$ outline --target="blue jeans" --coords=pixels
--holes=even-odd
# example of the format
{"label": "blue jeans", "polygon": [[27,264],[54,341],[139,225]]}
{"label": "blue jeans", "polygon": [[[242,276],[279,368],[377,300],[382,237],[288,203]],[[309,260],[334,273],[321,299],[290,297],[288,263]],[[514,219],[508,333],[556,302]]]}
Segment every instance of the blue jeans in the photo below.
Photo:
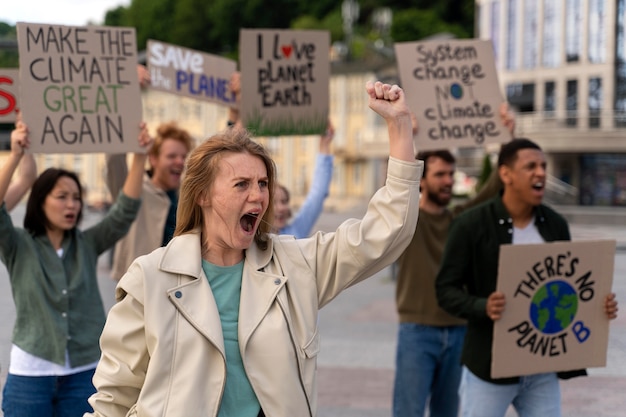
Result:
{"label": "blue jeans", "polygon": [[6,381],[3,393],[2,409],[5,417],[82,417],[84,413],[93,411],[87,400],[95,391],[92,381],[95,369],[65,376],[49,376],[41,377],[21,376],[9,374]]}
{"label": "blue jeans", "polygon": [[465,367],[463,367],[463,377],[460,390],[462,399],[462,417],[504,417],[507,409],[511,403],[520,417],[561,417],[560,398],[560,386],[556,373],[547,373],[522,376],[518,383],[502,385],[485,381],[477,377]]}
{"label": "blue jeans", "polygon": [[466,330],[465,326],[436,327],[409,323],[400,323],[399,327],[396,360],[396,368],[393,397],[393,417],[423,417],[428,403],[430,416],[438,417],[457,417],[459,405],[458,389],[461,376],[461,369],[460,357]]}

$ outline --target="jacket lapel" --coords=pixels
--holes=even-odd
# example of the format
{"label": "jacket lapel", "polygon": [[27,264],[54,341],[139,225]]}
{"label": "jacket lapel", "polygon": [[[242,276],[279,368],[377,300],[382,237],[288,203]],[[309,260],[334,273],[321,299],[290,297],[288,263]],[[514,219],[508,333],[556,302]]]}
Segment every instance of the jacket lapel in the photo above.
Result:
{"label": "jacket lapel", "polygon": [[240,348],[244,349],[251,335],[267,313],[279,293],[285,284],[287,279],[280,270],[276,270],[272,261],[273,245],[271,240],[266,250],[262,251],[254,243],[246,252],[246,260],[244,266],[240,302],[238,335],[239,334]]}
{"label": "jacket lapel", "polygon": [[202,269],[200,231],[182,235],[172,240],[166,249],[160,263],[159,268],[166,272],[179,275],[178,284],[167,291],[168,297],[187,321],[203,335],[224,354],[224,342],[220,318],[216,302],[207,279]]}

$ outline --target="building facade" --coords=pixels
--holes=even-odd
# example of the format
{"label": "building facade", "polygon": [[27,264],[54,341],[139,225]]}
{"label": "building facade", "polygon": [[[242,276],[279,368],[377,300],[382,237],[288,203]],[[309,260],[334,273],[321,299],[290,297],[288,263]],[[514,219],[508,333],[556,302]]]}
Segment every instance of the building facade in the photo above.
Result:
{"label": "building facade", "polygon": [[626,206],[626,0],[477,0],[476,18],[477,38],[492,39],[501,86],[508,100],[517,111],[517,135],[527,137],[539,143],[548,155],[549,174],[577,189],[577,203],[583,205]]}

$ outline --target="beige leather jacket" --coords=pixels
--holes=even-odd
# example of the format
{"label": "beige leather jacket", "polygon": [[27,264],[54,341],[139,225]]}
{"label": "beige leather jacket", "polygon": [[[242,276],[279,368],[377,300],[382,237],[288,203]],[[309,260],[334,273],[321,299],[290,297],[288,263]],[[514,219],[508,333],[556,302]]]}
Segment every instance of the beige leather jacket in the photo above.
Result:
{"label": "beige leather jacket", "polygon": [[[306,239],[273,235],[268,249],[262,252],[255,244],[246,251],[242,282],[238,332],[242,357],[246,372],[263,410],[268,417],[312,417],[316,415],[316,359],[321,344],[317,324],[318,310],[345,289],[374,274],[395,260],[408,244],[416,227],[422,162],[409,163],[390,159],[386,186],[380,189],[372,199],[363,220],[349,219],[333,233],[317,233]],[[224,345],[219,316],[212,292],[201,266],[200,230],[174,238],[168,245],[136,260],[117,286],[118,303],[111,309],[101,338],[102,356],[94,377],[97,393],[90,398],[94,416],[189,417],[217,416],[225,381]]]}

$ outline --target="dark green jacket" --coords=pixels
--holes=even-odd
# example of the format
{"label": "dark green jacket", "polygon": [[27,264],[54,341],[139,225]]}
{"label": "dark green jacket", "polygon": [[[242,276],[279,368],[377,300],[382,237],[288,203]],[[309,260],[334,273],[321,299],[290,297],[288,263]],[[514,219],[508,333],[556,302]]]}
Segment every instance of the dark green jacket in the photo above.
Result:
{"label": "dark green jacket", "polygon": [[65,350],[69,352],[70,366],[75,367],[98,361],[100,356],[99,339],[105,320],[105,313],[99,290],[96,271],[98,256],[110,247],[127,232],[139,209],[140,201],[127,197],[120,193],[119,199],[102,221],[83,232],[75,228],[67,232],[62,243],[63,256],[59,258],[46,234],[34,237],[23,229],[15,228],[4,204],[0,208],[0,258],[8,269],[16,312],[16,319],[13,331],[13,343],[32,355],[59,364],[65,364]]}
{"label": "dark green jacket", "polygon": [[[512,244],[513,230],[512,220],[502,202],[500,195],[483,204],[461,214],[452,223],[444,252],[442,264],[436,280],[436,290],[439,305],[451,314],[468,320],[468,327],[463,347],[462,362],[470,371],[483,380],[502,384],[517,383],[518,377],[493,380],[490,376],[492,349],[493,321],[486,315],[486,304],[488,296],[496,290],[500,244]],[[535,208],[535,225],[545,242],[570,240],[569,228],[565,219],[547,206],[541,205]],[[559,377],[566,378],[587,374],[582,371],[559,372]]]}

